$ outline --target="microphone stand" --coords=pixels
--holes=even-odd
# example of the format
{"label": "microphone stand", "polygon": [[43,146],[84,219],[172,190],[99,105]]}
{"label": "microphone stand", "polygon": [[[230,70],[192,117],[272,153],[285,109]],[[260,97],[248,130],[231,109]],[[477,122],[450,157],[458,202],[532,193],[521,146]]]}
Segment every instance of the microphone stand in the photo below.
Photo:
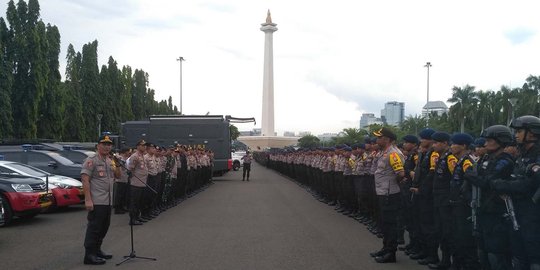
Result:
{"label": "microphone stand", "polygon": [[[130,214],[130,232],[131,250],[129,255],[123,256],[124,259],[120,262],[115,265],[118,266],[130,260],[135,258],[140,259],[157,261],[157,258],[137,256],[135,251],[134,248],[133,225],[133,218]],[[157,194],[157,192],[143,181],[136,176],[132,175],[131,171],[125,166],[125,161],[120,160],[114,156],[113,155],[113,160],[118,164],[124,169],[128,172],[128,197],[131,201],[131,178],[133,177],[137,180],[142,183],[154,193]]]}

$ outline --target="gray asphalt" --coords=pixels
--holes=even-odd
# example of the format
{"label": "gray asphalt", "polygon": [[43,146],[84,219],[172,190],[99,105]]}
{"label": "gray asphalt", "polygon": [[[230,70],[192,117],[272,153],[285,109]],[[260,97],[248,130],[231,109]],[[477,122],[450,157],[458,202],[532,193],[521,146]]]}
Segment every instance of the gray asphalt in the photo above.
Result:
{"label": "gray asphalt", "polygon": [[109,232],[103,244],[104,250],[115,256],[103,266],[88,266],[82,264],[86,211],[81,207],[74,207],[55,213],[40,215],[30,220],[17,220],[9,227],[0,229],[0,269],[206,269],[403,269],[428,269],[408,259],[399,251],[397,264],[376,264],[368,253],[381,248],[381,241],[366,230],[364,226],[355,221],[336,212],[330,207],[314,199],[310,194],[293,182],[275,172],[254,163],[250,182],[241,182],[241,172],[231,172],[222,177],[215,178],[214,184],[204,191],[163,213],[157,218],[141,226],[134,227],[134,245],[137,256],[156,257],[157,261],[135,259],[117,267],[117,263],[130,252],[130,232],[127,215],[113,215]]}

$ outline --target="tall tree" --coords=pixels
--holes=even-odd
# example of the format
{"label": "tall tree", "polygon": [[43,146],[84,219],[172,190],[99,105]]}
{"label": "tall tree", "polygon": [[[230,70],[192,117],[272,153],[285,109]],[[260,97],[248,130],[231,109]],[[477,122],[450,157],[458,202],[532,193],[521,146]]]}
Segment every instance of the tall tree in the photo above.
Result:
{"label": "tall tree", "polygon": [[132,108],[132,94],[134,85],[133,80],[133,76],[132,71],[130,66],[123,66],[122,69],[121,74],[122,90],[120,102],[121,110],[121,122],[124,122],[128,120],[133,120],[134,116]]}
{"label": "tall tree", "polygon": [[132,108],[134,119],[139,120],[143,119],[146,115],[146,103],[145,98],[146,100],[147,84],[148,84],[147,75],[143,70],[136,69],[134,73],[133,79],[132,98]]}
{"label": "tall tree", "polygon": [[13,134],[13,121],[11,99],[11,91],[13,78],[12,75],[12,62],[8,44],[11,40],[11,35],[3,18],[0,16],[0,124],[0,139],[5,138],[11,138]]}
{"label": "tall tree", "polygon": [[43,41],[46,42],[47,50],[45,55],[47,66],[47,82],[44,90],[44,94],[40,101],[38,128],[38,136],[44,138],[48,138],[61,139],[63,134],[63,121],[65,108],[64,107],[64,94],[60,86],[61,81],[61,77],[59,69],[60,35],[57,27],[48,24],[46,30],[46,39]]}
{"label": "tall tree", "polygon": [[8,4],[8,21],[10,25],[10,29],[13,33],[13,58],[14,68],[12,94],[12,103],[18,105],[13,107],[13,117],[18,120],[14,122],[14,133],[17,138],[36,138],[37,134],[37,126],[39,102],[43,94],[47,78],[47,67],[45,59],[46,43],[42,41],[46,39],[45,34],[45,26],[42,21],[38,21],[39,17],[39,3],[35,0],[30,0],[28,5],[22,0],[20,0],[15,10],[12,0]]}
{"label": "tall tree", "polygon": [[456,103],[450,107],[450,111],[454,117],[455,115],[460,123],[460,132],[464,133],[465,129],[465,121],[472,118],[472,114],[477,103],[477,99],[474,92],[475,86],[465,85],[463,88],[455,86],[452,89],[452,97],[448,99],[448,102]]}
{"label": "tall tree", "polygon": [[81,76],[81,91],[84,102],[83,105],[83,112],[86,128],[86,138],[90,140],[95,140],[98,136],[98,115],[103,115],[103,111],[104,107],[101,101],[102,98],[99,94],[101,90],[98,63],[98,57],[97,53],[98,43],[96,39],[95,41],[83,45],[82,52],[82,58],[80,74]]}
{"label": "tall tree", "polygon": [[484,130],[486,127],[486,123],[491,123],[490,119],[493,111],[492,102],[494,95],[492,91],[479,91],[475,93],[475,94],[478,101],[478,104],[475,116],[476,116],[476,120],[480,120],[480,131]]}
{"label": "tall tree", "polygon": [[82,59],[82,55],[74,50],[73,45],[69,44],[67,51],[66,62],[66,79],[63,86],[66,94],[65,104],[67,113],[65,116],[64,125],[64,139],[72,141],[86,141],[87,139],[85,131],[86,127],[83,114],[82,103],[82,97],[80,79],[80,75]]}

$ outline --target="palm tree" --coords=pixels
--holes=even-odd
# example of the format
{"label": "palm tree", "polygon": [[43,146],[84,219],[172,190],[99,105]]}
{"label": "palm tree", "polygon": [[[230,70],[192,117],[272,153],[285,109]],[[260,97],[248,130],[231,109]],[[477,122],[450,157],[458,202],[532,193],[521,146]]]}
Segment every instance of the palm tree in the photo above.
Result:
{"label": "palm tree", "polygon": [[339,133],[343,135],[339,138],[342,143],[346,143],[350,145],[353,144],[361,142],[367,133],[367,131],[365,130],[360,129],[356,128],[345,128]]}
{"label": "palm tree", "polygon": [[488,117],[492,114],[492,104],[494,97],[494,93],[491,91],[479,91],[475,93],[475,94],[478,101],[477,112],[476,116],[479,117],[480,123],[481,123],[481,127],[480,131],[483,131],[485,128],[486,121]]}
{"label": "palm tree", "polygon": [[471,116],[477,104],[478,100],[475,95],[474,91],[475,87],[466,84],[463,88],[455,86],[452,89],[452,97],[447,101],[449,102],[456,103],[450,107],[451,113],[456,115],[460,122],[460,132],[464,132],[465,126],[465,122],[466,118],[471,119],[470,115]]}
{"label": "palm tree", "polygon": [[416,115],[414,116],[410,115],[405,118],[405,120],[401,123],[400,127],[402,130],[409,134],[418,134],[419,131],[424,128],[427,127],[427,119],[423,117],[420,115]]}

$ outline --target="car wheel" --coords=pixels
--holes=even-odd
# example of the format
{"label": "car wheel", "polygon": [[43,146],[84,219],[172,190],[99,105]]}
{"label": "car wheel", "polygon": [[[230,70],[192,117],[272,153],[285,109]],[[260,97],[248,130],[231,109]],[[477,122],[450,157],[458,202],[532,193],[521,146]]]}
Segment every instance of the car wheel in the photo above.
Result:
{"label": "car wheel", "polygon": [[12,210],[8,200],[6,196],[2,194],[0,194],[1,200],[2,198],[2,202],[0,205],[0,215],[4,216],[3,217],[3,222],[0,222],[0,227],[3,227],[8,225],[11,221],[13,216],[12,214]]}
{"label": "car wheel", "polygon": [[234,171],[238,171],[240,167],[240,163],[237,161],[235,161],[233,165],[233,169]]}

